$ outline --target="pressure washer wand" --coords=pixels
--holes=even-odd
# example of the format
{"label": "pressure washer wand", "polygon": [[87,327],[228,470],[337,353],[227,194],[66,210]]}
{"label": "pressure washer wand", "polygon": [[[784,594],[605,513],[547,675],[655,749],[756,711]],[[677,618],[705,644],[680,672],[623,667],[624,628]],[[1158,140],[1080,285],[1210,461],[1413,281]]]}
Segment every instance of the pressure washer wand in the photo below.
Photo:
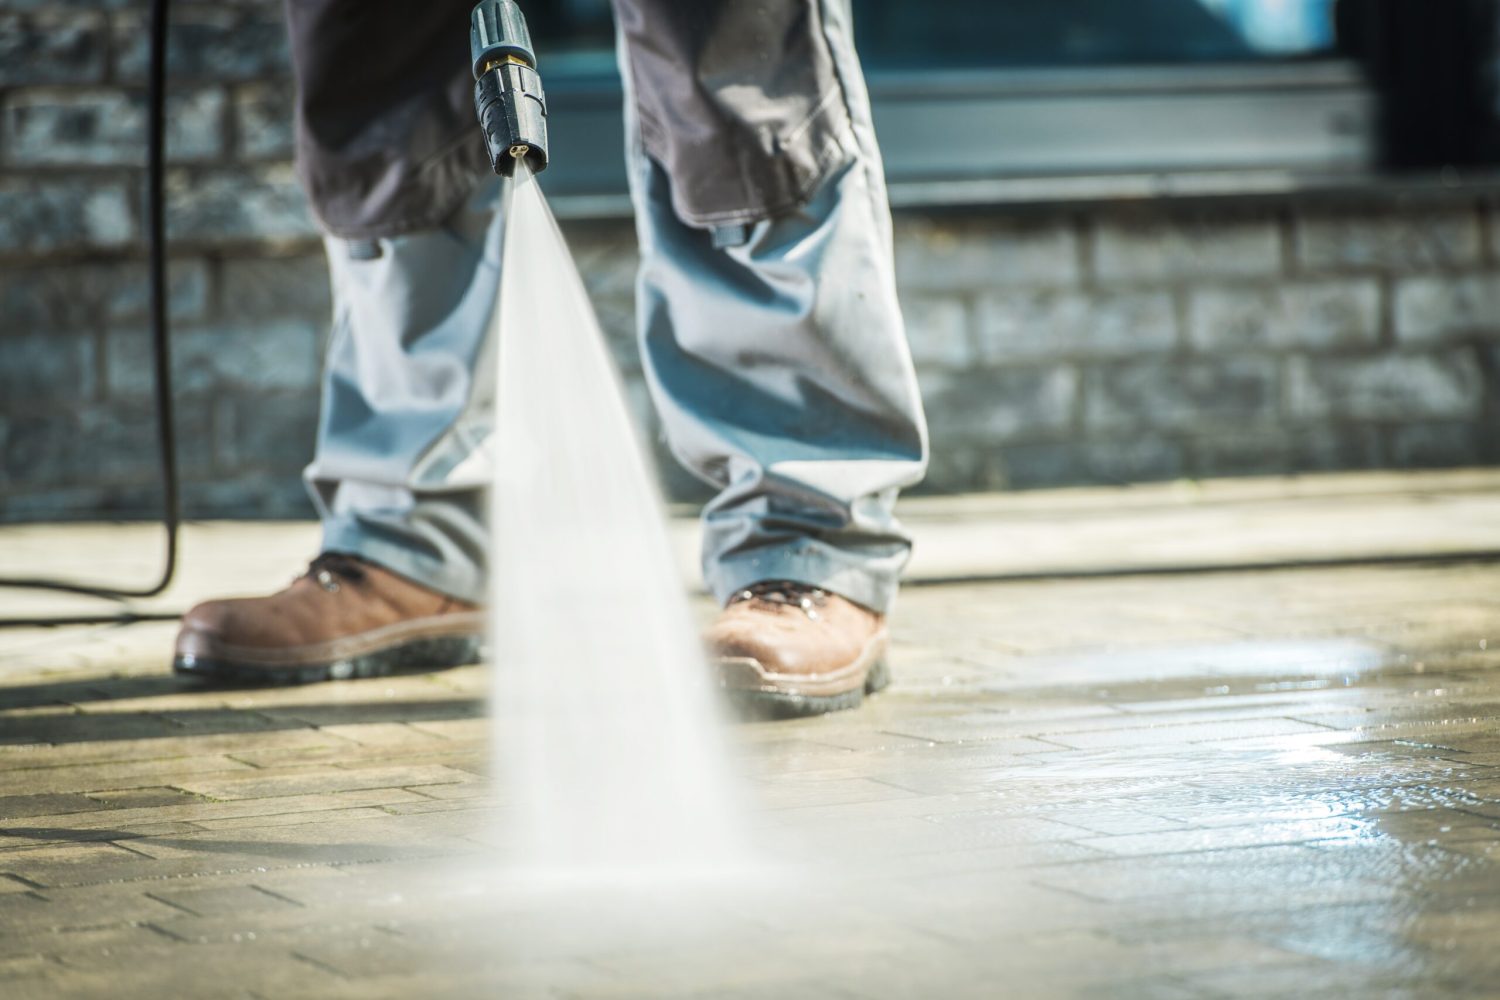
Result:
{"label": "pressure washer wand", "polygon": [[511,0],[481,0],[471,13],[470,46],[475,85],[475,107],[495,173],[508,176],[514,172],[517,163],[524,159],[534,174],[545,169],[548,162],[547,109],[527,24],[518,6]]}

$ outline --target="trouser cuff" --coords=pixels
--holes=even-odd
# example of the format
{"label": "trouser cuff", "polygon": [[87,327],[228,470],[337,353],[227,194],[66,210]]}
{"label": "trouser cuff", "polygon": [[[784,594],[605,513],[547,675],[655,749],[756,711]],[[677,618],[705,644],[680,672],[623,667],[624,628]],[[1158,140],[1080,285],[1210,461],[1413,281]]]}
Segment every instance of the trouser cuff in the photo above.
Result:
{"label": "trouser cuff", "polygon": [[843,597],[880,614],[888,614],[897,595],[899,568],[906,563],[909,547],[900,546],[898,551],[884,553],[874,562],[887,563],[887,567],[874,567],[868,559],[855,557],[833,550],[809,551],[804,543],[794,547],[757,549],[744,555],[715,560],[703,570],[707,585],[722,607],[737,592],[761,581],[790,581],[814,586]]}
{"label": "trouser cuff", "polygon": [[471,604],[486,604],[489,596],[488,584],[485,574],[477,568],[456,565],[454,560],[424,554],[374,533],[353,518],[330,518],[323,522],[322,551],[350,554],[374,563],[419,585]]}

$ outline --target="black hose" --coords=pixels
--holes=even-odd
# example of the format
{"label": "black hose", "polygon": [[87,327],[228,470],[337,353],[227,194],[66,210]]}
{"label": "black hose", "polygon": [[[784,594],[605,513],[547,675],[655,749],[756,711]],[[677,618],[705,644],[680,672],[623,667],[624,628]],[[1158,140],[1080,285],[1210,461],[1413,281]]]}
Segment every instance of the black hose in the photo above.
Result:
{"label": "black hose", "polygon": [[[0,578],[0,587],[52,591],[113,600],[154,597],[167,590],[177,570],[180,505],[174,411],[171,384],[164,197],[164,150],[168,0],[149,0],[149,42],[146,207],[150,323],[152,327],[160,473],[164,494],[161,522],[165,530],[165,562],[155,585],[139,589],[46,578]],[[72,616],[56,619],[0,620],[0,627],[126,622],[159,617],[127,612],[108,616]]]}

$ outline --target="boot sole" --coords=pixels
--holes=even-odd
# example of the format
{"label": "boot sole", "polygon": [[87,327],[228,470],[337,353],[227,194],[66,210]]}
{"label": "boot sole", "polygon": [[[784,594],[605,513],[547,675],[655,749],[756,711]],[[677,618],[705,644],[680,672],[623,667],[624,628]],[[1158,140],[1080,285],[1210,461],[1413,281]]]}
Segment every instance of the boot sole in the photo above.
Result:
{"label": "boot sole", "polygon": [[270,664],[191,654],[177,654],[172,665],[175,673],[217,681],[241,684],[292,685],[433,671],[477,663],[481,661],[483,640],[482,635],[449,635],[417,638],[400,643],[322,662],[291,664]]}
{"label": "boot sole", "polygon": [[[837,681],[830,683],[822,679],[770,674],[756,659],[725,657],[717,660],[722,692],[737,715],[748,720],[772,720],[810,717],[859,707],[866,696],[881,691],[890,684],[890,676],[886,655],[888,640],[884,631],[873,638],[857,660],[838,674],[849,674],[851,683],[841,691],[826,688],[844,686]],[[757,683],[744,683],[753,676]],[[796,690],[799,686],[812,690]]]}

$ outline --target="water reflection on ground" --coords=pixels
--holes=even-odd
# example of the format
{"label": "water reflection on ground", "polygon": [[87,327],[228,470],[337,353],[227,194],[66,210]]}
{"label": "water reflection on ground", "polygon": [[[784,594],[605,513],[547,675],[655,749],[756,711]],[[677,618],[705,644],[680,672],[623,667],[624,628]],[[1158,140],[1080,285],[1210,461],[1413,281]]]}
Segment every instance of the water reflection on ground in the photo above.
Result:
{"label": "water reflection on ground", "polygon": [[[153,689],[92,704],[92,715],[114,715],[109,762],[76,743],[46,749],[38,688],[0,687],[0,718],[27,726],[31,757],[3,746],[7,842],[0,857],[0,977],[45,996],[106,984],[120,997],[191,987],[197,995],[1023,997],[1464,996],[1489,993],[1500,970],[1500,654],[1500,581],[1486,564],[915,588],[902,598],[896,686],[858,712],[804,722],[740,725],[731,739],[755,805],[748,831],[763,863],[732,878],[633,873],[608,885],[522,882],[488,867],[507,847],[505,795],[484,783],[484,719],[453,712],[456,697],[485,690],[479,671],[331,689],[218,695]],[[130,764],[152,725],[198,763]],[[49,808],[37,795],[75,795],[110,805],[94,813]],[[198,731],[224,722],[216,707],[265,720],[235,733]]]}

